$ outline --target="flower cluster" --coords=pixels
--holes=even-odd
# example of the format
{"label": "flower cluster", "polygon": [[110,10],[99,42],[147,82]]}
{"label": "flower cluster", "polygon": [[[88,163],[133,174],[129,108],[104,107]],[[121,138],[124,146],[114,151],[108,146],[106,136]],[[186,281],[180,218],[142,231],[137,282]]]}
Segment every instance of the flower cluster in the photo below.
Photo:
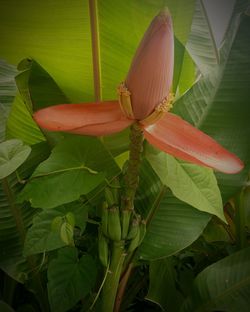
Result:
{"label": "flower cluster", "polygon": [[116,133],[137,122],[143,130],[145,139],[150,143],[161,150],[174,156],[193,163],[210,167],[225,173],[238,173],[243,167],[243,163],[239,158],[225,149],[209,136],[194,127],[178,116],[169,112],[172,105],[173,98],[170,91],[172,82],[174,59],[174,42],[172,20],[168,10],[164,10],[154,18],[146,32],[137,50],[125,81],[118,87],[119,101],[107,101],[95,103],[75,104],[65,104],[48,107],[35,113],[34,118],[40,127],[52,131],[61,131],[85,135],[100,136]]}

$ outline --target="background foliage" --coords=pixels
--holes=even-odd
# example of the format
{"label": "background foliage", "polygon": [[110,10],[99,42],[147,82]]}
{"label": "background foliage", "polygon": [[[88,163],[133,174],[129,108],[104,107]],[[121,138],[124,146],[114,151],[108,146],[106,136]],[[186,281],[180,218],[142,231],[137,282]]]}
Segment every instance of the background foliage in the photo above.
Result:
{"label": "background foliage", "polygon": [[[173,87],[176,97],[173,111],[213,137],[245,162],[245,169],[238,175],[214,174],[212,170],[189,164],[155,150],[146,143],[140,173],[140,181],[134,207],[147,223],[147,233],[140,247],[133,255],[134,267],[123,298],[122,311],[133,311],[145,309],[152,311],[249,311],[249,251],[250,203],[248,174],[250,154],[249,139],[250,135],[249,118],[250,40],[249,35],[250,17],[246,10],[250,1],[237,0],[221,48],[216,46],[203,1],[188,0],[104,1],[85,1],[49,0],[37,2],[30,1],[2,0],[0,4],[0,36],[1,40],[0,61],[0,156],[0,265],[1,269],[0,304],[5,310],[29,311],[87,311],[96,297],[97,302],[94,308],[98,311],[98,290],[103,280],[102,267],[98,258],[97,243],[100,207],[104,197],[103,191],[121,172],[128,155],[128,131],[101,139],[43,132],[32,122],[31,112],[48,105],[63,103],[92,101],[100,95],[101,99],[116,99],[116,87],[125,77],[133,54],[149,22],[165,4],[172,12],[175,34],[175,65]],[[91,19],[97,15],[97,49],[93,49]],[[99,65],[99,72],[93,71],[94,63]],[[99,82],[99,89],[93,84],[96,78]]]}

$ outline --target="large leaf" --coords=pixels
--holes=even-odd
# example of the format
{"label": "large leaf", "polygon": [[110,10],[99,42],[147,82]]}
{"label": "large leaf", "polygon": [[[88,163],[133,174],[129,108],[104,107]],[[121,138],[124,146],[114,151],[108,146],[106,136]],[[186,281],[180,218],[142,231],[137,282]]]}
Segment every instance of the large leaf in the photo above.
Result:
{"label": "large leaf", "polygon": [[28,146],[23,144],[23,141],[13,139],[0,143],[0,180],[7,177],[8,176],[12,173],[26,160],[29,155],[32,149]]}
{"label": "large leaf", "polygon": [[196,70],[195,65],[184,45],[176,38],[175,37],[174,55],[175,53],[174,59],[175,67],[174,65],[173,83],[172,88],[172,92],[178,96],[182,94],[192,86],[195,80],[195,72]]}
{"label": "large leaf", "polygon": [[152,169],[148,161],[144,159],[140,167],[140,173],[139,186],[136,193],[135,202],[135,207],[136,211],[140,213],[143,217],[145,219],[148,217],[150,212],[161,198],[163,196],[165,189],[156,173]]}
{"label": "large leaf", "polygon": [[151,301],[155,302],[160,305],[163,311],[178,311],[180,307],[183,300],[183,296],[182,296],[180,291],[177,290],[176,285],[177,275],[175,270],[173,258],[169,256],[169,258],[159,260],[150,262],[149,279],[149,288],[148,293],[146,298]]}
{"label": "large leaf", "polygon": [[52,312],[63,312],[67,311],[74,306],[77,302],[88,294],[95,283],[96,275],[96,268],[93,259],[88,255],[84,255],[80,258],[78,258],[78,251],[74,248],[67,247],[63,249],[59,250],[57,258],[52,260],[49,265],[48,274],[48,291],[50,304]]}
{"label": "large leaf", "polygon": [[1,1],[0,17],[1,23],[0,29],[1,45],[1,53],[9,61],[17,64],[24,58],[30,56],[34,58],[47,70],[51,73],[59,85],[73,101],[90,100],[93,92],[92,81],[92,70],[91,43],[88,2],[79,0],[72,2],[65,0],[57,0],[52,2],[47,0],[35,4],[32,0],[26,0],[21,3],[17,0],[12,1]]}
{"label": "large leaf", "polygon": [[135,204],[135,208],[143,217],[147,222],[147,233],[141,246],[138,251],[138,257],[149,260],[153,260],[169,256],[176,253],[189,245],[198,238],[206,226],[211,216],[195,209],[174,197],[169,190],[166,191],[166,187],[164,187],[159,178],[150,165],[145,159],[142,163],[140,170],[140,178],[139,187],[136,195]]}
{"label": "large leaf", "polygon": [[8,138],[16,138],[20,139],[25,143],[30,145],[38,143],[44,140],[44,137],[38,127],[33,120],[30,113],[24,103],[19,94],[18,94],[14,100],[8,120],[7,125],[7,134],[6,134]]}
{"label": "large leaf", "polygon": [[[29,205],[17,205],[15,202],[15,198],[23,187],[22,183],[20,183],[15,172],[9,176],[5,182],[1,181],[0,192],[0,263],[0,267],[15,279],[20,279],[18,268],[17,270],[18,263],[24,261],[22,254],[24,235],[26,230],[30,225],[32,221],[32,218],[35,212]],[[36,166],[48,156],[48,147],[43,143],[38,145],[34,145],[31,153],[26,162],[17,169],[19,175],[22,180],[30,176]]]}
{"label": "large leaf", "polygon": [[[210,135],[225,147],[240,157],[246,164],[246,169],[237,175],[230,175],[218,174],[219,183],[225,200],[234,194],[244,183],[249,166],[250,152],[250,146],[248,143],[250,135],[249,116],[249,103],[250,91],[248,83],[250,79],[250,61],[249,57],[250,49],[250,39],[249,35],[250,17],[244,14],[240,16],[236,14],[229,28],[224,44],[220,53],[221,57],[221,64],[208,74],[202,78],[186,93],[175,103],[174,112],[180,114],[184,118],[198,127],[206,133]],[[238,2],[247,2],[245,1],[238,1],[236,6],[238,11]]]}
{"label": "large leaf", "polygon": [[[77,200],[82,195],[86,195],[98,186],[105,178],[105,174],[103,170],[107,171],[107,178],[111,177],[115,173],[119,172],[119,169],[112,158],[99,141],[95,138],[80,136],[74,136],[61,141],[54,149],[50,157],[44,162],[40,164],[32,176],[29,183],[25,187],[18,199],[20,203],[25,200],[30,201],[33,207],[48,208],[54,207]],[[102,155],[101,159],[98,155]]]}
{"label": "large leaf", "polygon": [[[173,0],[135,2],[131,0],[125,3],[121,1],[83,1],[77,0],[70,4],[65,0],[57,0],[52,3],[46,0],[36,6],[31,0],[24,0],[21,5],[15,0],[10,4],[4,1],[1,2],[0,18],[0,33],[3,48],[0,52],[17,65],[22,59],[28,56],[34,58],[44,69],[44,73],[48,71],[72,102],[81,102],[93,100],[94,92],[97,99],[97,92],[104,98],[116,98],[116,87],[119,82],[124,79],[133,55],[140,39],[154,15],[164,6],[169,6],[174,22],[175,34],[182,46],[186,43],[191,24],[195,1]],[[22,102],[17,97],[8,124],[8,137],[14,137],[22,139],[25,143],[33,144],[44,139],[40,132],[34,124]],[[58,93],[56,89],[51,89],[50,83],[53,79],[47,79],[43,74],[33,77],[28,69],[21,78],[27,96],[28,94],[33,103],[41,100],[38,96],[52,104],[58,101],[66,101],[58,96],[55,102],[53,97]],[[184,65],[185,72],[189,72],[189,66]],[[93,79],[98,86],[93,87]],[[32,65],[31,71],[37,67]],[[25,86],[29,80],[30,86]],[[46,92],[43,90],[46,84]],[[47,89],[52,90],[49,94]],[[185,4],[185,11],[182,9]],[[184,86],[186,80],[184,76]]]}
{"label": "large leaf", "polygon": [[23,59],[18,66],[18,69],[23,71],[17,75],[16,80],[17,86],[20,92],[29,111],[33,112],[51,105],[60,104],[65,104],[70,102],[55,82],[43,68],[34,60],[28,59]]}
{"label": "large leaf", "polygon": [[250,254],[250,248],[246,248],[219,261],[208,267],[198,275],[194,282],[191,294],[187,301],[185,303],[181,311],[185,312],[202,311],[226,311],[235,312],[240,311],[245,312],[249,311],[250,299],[250,268],[249,264]]}
{"label": "large leaf", "polygon": [[181,200],[191,205],[199,210],[214,214],[223,220],[225,220],[220,192],[217,183],[216,179],[212,170],[207,168],[202,167],[179,160],[165,153],[160,153],[158,154],[148,154],[147,157],[151,165],[160,178],[163,184],[164,184],[170,188],[175,196]]}
{"label": "large leaf", "polygon": [[0,61],[0,142],[4,140],[5,139],[6,121],[8,117],[14,97],[16,93],[16,87],[15,83],[14,78],[17,72],[15,67],[6,63],[5,61],[1,60]]}
{"label": "large leaf", "polygon": [[[29,59],[23,59],[17,68],[22,71],[16,78],[17,85],[21,96],[18,94],[14,102],[8,122],[8,136],[13,137],[20,138],[29,144],[33,144],[42,140],[44,140],[44,137],[31,117],[32,112],[47,106],[63,103],[69,103],[69,101],[53,79],[36,61]],[[53,133],[45,133],[46,137],[50,141],[51,145],[54,145],[54,141],[63,137],[63,134]]]}
{"label": "large leaf", "polygon": [[[120,81],[124,80],[134,53],[137,46],[153,16],[157,14],[162,7],[163,4],[168,6],[173,17],[175,35],[180,42],[185,45],[191,24],[195,1],[184,1],[180,0],[176,1],[167,0],[163,1],[142,1],[144,2],[130,0],[125,2],[120,0],[118,1],[98,1],[99,30],[99,34],[101,53],[100,51],[101,77],[102,93],[104,98],[111,98],[115,97],[115,88]],[[185,10],[182,9],[185,5]]]}
{"label": "large leaf", "polygon": [[[115,1],[88,1],[77,0],[70,3],[66,0],[43,1],[36,4],[31,0],[23,0],[21,6],[19,0],[14,0],[10,3],[6,1],[1,1],[0,20],[1,53],[7,60],[16,64],[25,57],[30,56],[38,61],[53,77],[71,101],[79,102],[92,100],[94,92],[93,79],[93,72],[96,80],[100,82],[101,95],[105,98],[111,98],[116,97],[116,87],[119,82],[124,79],[133,55],[138,44],[149,23],[163,6],[168,6],[173,16],[175,32],[176,36],[181,43],[185,45],[191,24],[195,1],[175,0],[137,1],[129,0],[125,2],[121,0]],[[93,71],[93,62],[99,69]],[[93,41],[93,51],[92,48],[91,37]]]}
{"label": "large leaf", "polygon": [[[64,220],[68,213],[72,213],[76,221],[76,226],[78,226],[83,230],[86,224],[87,214],[88,210],[88,206],[84,205],[79,202],[75,202],[65,205],[49,210],[43,211],[34,217],[32,227],[28,230],[25,241],[24,250],[24,255],[27,256],[33,254],[41,253],[59,248],[67,244],[62,240],[61,235],[61,227],[64,222]],[[62,223],[57,226],[54,225],[55,221],[59,219],[60,223]]]}
{"label": "large leaf", "polygon": [[191,30],[186,47],[199,69],[203,75],[207,74],[210,70],[214,70],[214,67],[219,64],[220,60],[219,59],[219,53],[217,49],[214,37],[206,10],[203,0],[197,0],[196,4],[194,16],[192,23]]}
{"label": "large leaf", "polygon": [[158,206],[153,218],[147,229],[147,233],[138,251],[140,258],[148,260],[154,260],[172,255],[187,247],[199,237],[206,226],[210,218],[209,214],[197,210],[176,198],[169,192],[167,193]]}

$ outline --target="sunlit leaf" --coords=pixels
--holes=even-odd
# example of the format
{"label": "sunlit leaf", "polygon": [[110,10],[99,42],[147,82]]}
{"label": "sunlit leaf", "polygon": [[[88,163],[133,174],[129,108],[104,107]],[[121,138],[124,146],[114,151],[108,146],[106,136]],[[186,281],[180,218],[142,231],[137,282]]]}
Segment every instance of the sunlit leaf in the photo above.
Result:
{"label": "sunlit leaf", "polygon": [[97,12],[98,27],[97,42],[100,48],[94,55],[94,62],[101,64],[99,77],[102,97],[108,99],[116,98],[116,88],[120,81],[124,79],[133,55],[138,44],[150,21],[164,6],[168,6],[173,17],[175,34],[180,42],[185,46],[190,29],[194,10],[195,0],[186,1],[182,0],[173,0],[137,1],[129,0],[125,2],[121,0],[115,1],[95,1],[97,7],[95,13],[92,5],[89,9],[89,2],[78,0],[70,3],[66,0],[42,1],[35,5],[32,0],[23,0],[21,6],[18,0],[14,0],[10,3],[2,1],[0,13],[1,25],[0,29],[1,45],[1,54],[9,61],[16,64],[22,59],[31,56],[40,63],[43,68],[51,74],[60,87],[73,102],[92,101],[94,96],[93,78],[97,73],[93,73],[91,33],[91,16]]}
{"label": "sunlit leaf", "polygon": [[174,51],[175,55],[174,60],[175,64],[174,69],[173,82],[172,91],[177,97],[184,93],[187,90],[192,86],[195,80],[196,69],[193,61],[186,49],[184,45],[176,38],[175,37],[175,42]]}
{"label": "sunlit leaf", "polygon": [[[51,105],[60,104],[65,104],[70,102],[53,79],[35,60],[29,59],[25,59],[18,65],[18,69],[22,72],[16,76],[16,80],[17,86],[25,104],[30,112],[34,112],[40,109],[47,107]],[[43,91],[46,90],[46,92]]]}
{"label": "sunlit leaf", "polygon": [[45,139],[38,127],[33,120],[27,108],[19,95],[17,95],[13,102],[10,114],[8,119],[7,126],[7,138],[16,138],[20,139],[25,143],[30,145],[38,143],[45,140]]}
{"label": "sunlit leaf", "polygon": [[[29,144],[33,144],[45,139],[38,127],[32,119],[32,112],[44,107],[62,103],[69,103],[69,101],[53,79],[36,61],[29,59],[23,59],[17,68],[23,71],[16,76],[16,81],[20,94],[18,94],[13,104],[9,120],[8,121],[8,137],[13,137],[20,138]],[[54,141],[63,138],[63,134],[53,133],[44,133],[52,146],[53,146]]]}
{"label": "sunlit leaf", "polygon": [[0,30],[1,44],[2,49],[1,54],[10,62],[17,64],[23,59],[31,56],[37,60],[46,70],[52,74],[56,81],[63,89],[72,101],[91,100],[93,92],[92,75],[92,66],[91,43],[90,24],[88,10],[88,1],[79,1],[69,2],[65,0],[47,1],[41,1],[35,5],[33,1],[29,0],[22,1],[21,6],[19,1],[15,0],[10,2],[2,1],[1,4],[0,16],[1,24]]}

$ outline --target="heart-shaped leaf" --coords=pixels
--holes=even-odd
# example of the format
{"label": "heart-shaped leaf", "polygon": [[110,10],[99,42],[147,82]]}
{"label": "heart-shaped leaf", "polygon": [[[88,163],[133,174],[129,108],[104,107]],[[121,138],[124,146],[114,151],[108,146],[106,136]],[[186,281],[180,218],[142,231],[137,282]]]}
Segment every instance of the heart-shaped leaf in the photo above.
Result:
{"label": "heart-shaped leaf", "polygon": [[50,304],[52,312],[65,312],[74,306],[77,302],[88,294],[95,283],[96,275],[97,272],[94,261],[90,255],[84,255],[79,258],[77,249],[72,247],[67,247],[59,250],[57,258],[52,260],[49,265],[48,272],[48,291]]}
{"label": "heart-shaped leaf", "polygon": [[75,202],[65,205],[52,209],[41,212],[34,217],[33,221],[33,225],[29,229],[26,236],[24,247],[24,255],[26,256],[56,249],[61,247],[67,245],[61,238],[61,227],[66,218],[68,213],[73,213],[73,216],[75,216],[76,226],[80,227],[81,231],[83,231],[85,227],[87,217],[88,207],[79,202]]}
{"label": "heart-shaped leaf", "polygon": [[13,139],[0,143],[0,180],[8,176],[12,173],[26,160],[29,155],[32,149],[28,146],[23,144],[22,140]]}
{"label": "heart-shaped leaf", "polygon": [[[85,195],[97,187],[105,178],[105,172],[100,172],[104,169],[108,171],[108,178],[114,175],[120,170],[113,159],[105,149],[98,139],[94,138],[81,136],[73,136],[61,141],[54,149],[50,157],[44,162],[39,165],[32,176],[29,183],[25,187],[17,200],[21,202],[25,200],[30,201],[33,207],[48,208],[52,208],[79,199],[80,195]],[[98,155],[102,155],[101,159]]]}

